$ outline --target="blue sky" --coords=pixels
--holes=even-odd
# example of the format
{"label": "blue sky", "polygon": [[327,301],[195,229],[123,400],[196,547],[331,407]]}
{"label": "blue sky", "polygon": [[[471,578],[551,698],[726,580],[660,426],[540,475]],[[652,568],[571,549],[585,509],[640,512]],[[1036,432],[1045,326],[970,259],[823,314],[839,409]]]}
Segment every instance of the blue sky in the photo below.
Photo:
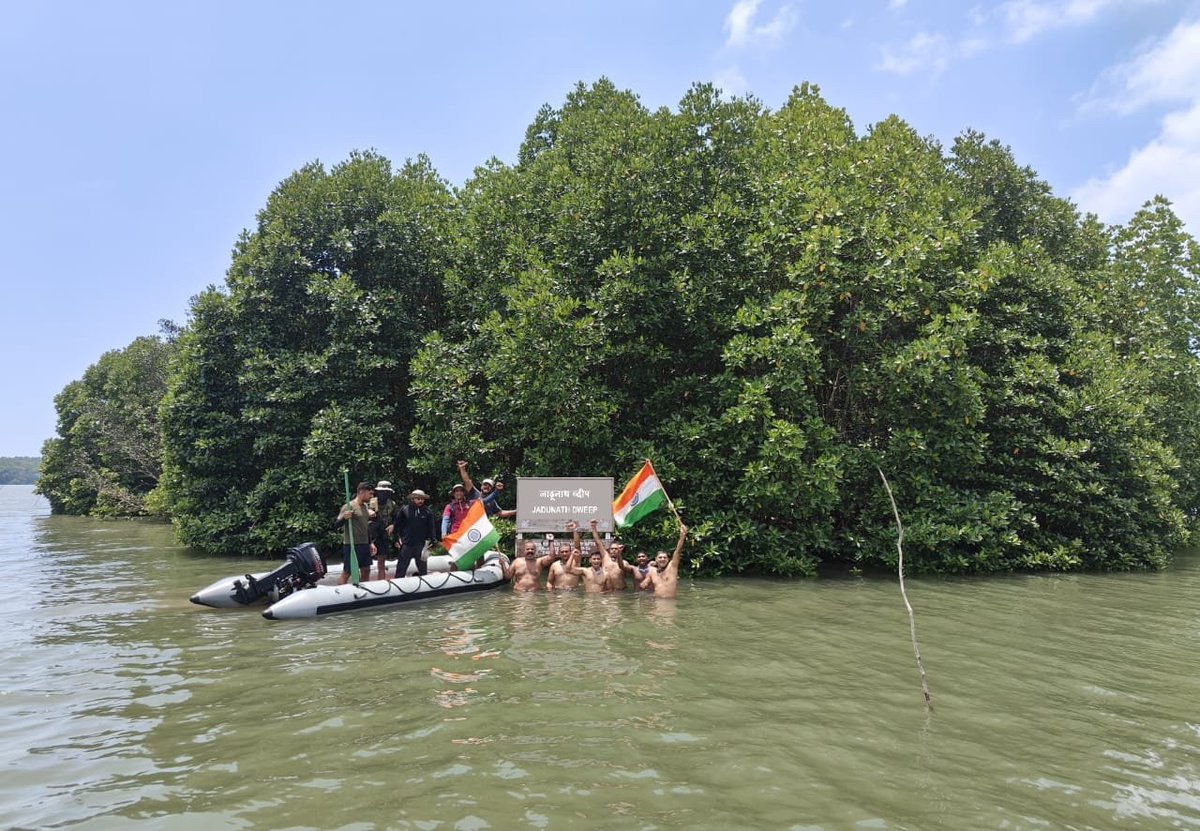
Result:
{"label": "blue sky", "polygon": [[651,107],[673,106],[694,81],[714,81],[730,94],[751,94],[776,109],[799,82],[816,82],[829,102],[846,109],[860,131],[892,113],[947,144],[967,127],[1001,140],[1063,195],[1109,222],[1121,222],[1156,192],[1170,198],[1194,235],[1200,232],[1200,0],[848,0],[839,4],[812,0],[605,0],[411,3],[355,1],[209,0],[79,2],[43,1],[0,5],[0,152],[7,162],[0,193],[0,337],[1,365],[0,455],[35,455],[56,427],[52,397],[107,351],[154,332],[161,317],[185,322],[189,297],[223,278],[232,245],[280,180],[309,160],[337,163],[355,149],[375,148],[397,164],[422,152],[456,186],[491,156],[511,162],[529,122],[543,103],[559,104],[575,83],[607,76]]}

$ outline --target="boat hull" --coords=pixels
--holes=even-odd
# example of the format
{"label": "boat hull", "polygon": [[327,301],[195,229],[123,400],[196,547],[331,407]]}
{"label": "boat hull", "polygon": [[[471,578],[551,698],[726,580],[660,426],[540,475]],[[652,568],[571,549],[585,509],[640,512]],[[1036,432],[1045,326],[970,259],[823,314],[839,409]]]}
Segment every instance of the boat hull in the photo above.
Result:
{"label": "boat hull", "polygon": [[366,581],[356,585],[320,585],[292,593],[269,606],[262,614],[268,620],[283,620],[313,618],[338,613],[384,608],[394,608],[418,602],[497,589],[507,583],[502,572],[507,559],[497,552],[492,552],[484,558],[484,564],[470,571],[432,572],[424,576],[410,576],[398,579]]}
{"label": "boat hull", "polygon": [[[246,575],[236,575],[223,578],[201,589],[190,597],[191,603],[216,608],[241,608],[251,605],[260,605],[264,602],[270,603],[280,599],[279,595],[269,593],[248,603],[243,600],[246,596],[245,592],[239,590],[239,585],[244,586],[248,583],[248,579],[261,580],[273,572],[264,571]],[[317,586],[329,586],[339,584],[343,568],[341,562],[329,564],[328,573],[317,582]],[[449,572],[450,557],[442,555],[428,556],[427,565],[430,572]],[[395,571],[396,561],[392,560],[387,562],[386,573],[391,574]],[[416,575],[416,565],[414,561],[407,570],[408,575]]]}

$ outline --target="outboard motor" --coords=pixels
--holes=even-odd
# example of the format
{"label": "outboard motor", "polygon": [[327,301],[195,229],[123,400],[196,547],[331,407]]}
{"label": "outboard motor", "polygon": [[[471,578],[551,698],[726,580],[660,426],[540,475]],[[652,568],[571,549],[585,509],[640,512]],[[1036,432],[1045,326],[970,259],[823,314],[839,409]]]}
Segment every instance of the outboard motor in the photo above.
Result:
{"label": "outboard motor", "polygon": [[248,605],[264,597],[269,597],[274,602],[296,591],[315,585],[327,572],[326,564],[314,543],[306,542],[287,550],[286,563],[258,580],[247,573],[244,580],[237,580],[234,584],[234,596],[238,603]]}

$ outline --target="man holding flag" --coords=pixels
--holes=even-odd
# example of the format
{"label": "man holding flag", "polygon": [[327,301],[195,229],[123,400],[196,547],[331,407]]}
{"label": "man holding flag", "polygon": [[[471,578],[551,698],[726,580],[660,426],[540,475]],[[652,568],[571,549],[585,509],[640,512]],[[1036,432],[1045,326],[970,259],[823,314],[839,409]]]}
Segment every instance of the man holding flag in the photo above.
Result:
{"label": "man holding flag", "polygon": [[638,587],[643,590],[653,590],[654,597],[673,599],[677,596],[677,578],[679,564],[688,528],[680,522],[679,527],[679,537],[676,548],[669,560],[665,552],[658,552],[655,559],[655,568],[651,568],[642,582]]}
{"label": "man holding flag", "polygon": [[687,531],[657,476],[650,461],[646,460],[638,474],[629,482],[613,504],[614,520],[618,528],[627,528],[665,504],[670,508],[679,525],[679,538],[673,554],[669,559],[665,552],[659,552],[655,559],[655,568],[651,568],[637,584],[637,588],[643,590],[653,590],[655,597],[674,598],[677,594],[677,574]]}
{"label": "man holding flag", "polygon": [[457,569],[465,570],[473,568],[482,556],[488,551],[496,547],[499,541],[499,535],[488,518],[482,501],[477,499],[470,502],[469,508],[455,530],[444,536],[442,542]]}

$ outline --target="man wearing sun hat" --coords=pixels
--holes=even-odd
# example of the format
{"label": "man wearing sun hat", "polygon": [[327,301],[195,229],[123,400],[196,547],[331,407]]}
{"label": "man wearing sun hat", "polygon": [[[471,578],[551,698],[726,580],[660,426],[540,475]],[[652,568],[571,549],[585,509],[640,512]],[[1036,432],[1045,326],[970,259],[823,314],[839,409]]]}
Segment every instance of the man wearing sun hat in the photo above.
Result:
{"label": "man wearing sun hat", "polygon": [[393,499],[394,489],[389,481],[381,479],[375,487],[375,497],[370,501],[369,506],[372,512],[371,535],[376,547],[375,559],[377,568],[376,579],[387,579],[386,568],[386,560],[393,547],[394,516],[398,508]]}
{"label": "man wearing sun hat", "polygon": [[436,521],[434,514],[427,506],[429,496],[423,490],[415,489],[409,495],[409,503],[398,509],[394,515],[394,530],[400,546],[395,576],[399,578],[405,577],[410,563],[415,561],[418,575],[425,575],[427,571],[426,564],[421,555],[427,543],[438,540]]}

